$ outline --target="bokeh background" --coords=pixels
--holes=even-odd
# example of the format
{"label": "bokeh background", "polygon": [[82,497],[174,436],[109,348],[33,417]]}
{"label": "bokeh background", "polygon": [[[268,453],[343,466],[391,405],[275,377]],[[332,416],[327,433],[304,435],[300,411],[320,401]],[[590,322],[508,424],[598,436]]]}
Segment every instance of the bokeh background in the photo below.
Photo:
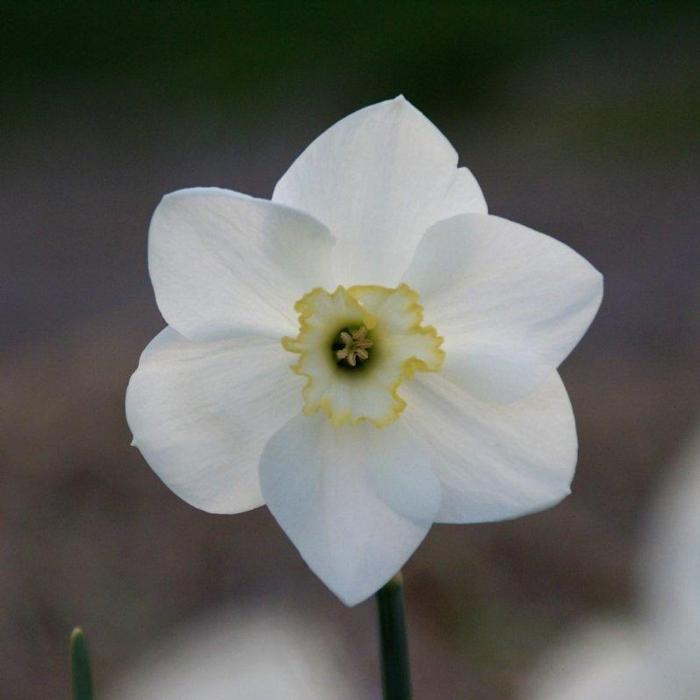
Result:
{"label": "bokeh background", "polygon": [[265,197],[295,156],[324,128],[356,108],[402,93],[439,125],[481,184],[492,212],[551,234],[574,247],[606,275],[606,298],[592,329],[561,369],[577,414],[581,448],[572,497],[548,512],[511,522],[478,526],[436,526],[405,569],[416,697],[503,700],[514,697],[532,664],[584,619],[635,607],[633,561],[646,513],[684,435],[700,418],[700,11],[696,2],[511,2],[295,3],[51,1],[0,2],[0,396],[0,698],[14,700],[68,697],[66,640],[74,623],[85,626],[92,644],[97,686],[104,690],[131,664],[189,622],[223,605],[285,607],[292,615],[329,622],[347,650],[342,661],[370,698],[379,698],[373,603],[347,610],[313,577],[265,509],[238,516],[213,516],[194,510],[165,489],[132,447],[123,412],[124,390],[144,345],[162,326],[146,270],[146,232],[151,213],[164,193],[186,186],[218,185]]}

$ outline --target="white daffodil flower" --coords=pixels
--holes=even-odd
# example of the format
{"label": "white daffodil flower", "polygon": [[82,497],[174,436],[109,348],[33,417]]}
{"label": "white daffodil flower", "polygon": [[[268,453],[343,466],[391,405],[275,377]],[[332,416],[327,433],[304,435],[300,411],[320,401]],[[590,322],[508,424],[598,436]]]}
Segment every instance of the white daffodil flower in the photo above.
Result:
{"label": "white daffodil flower", "polygon": [[187,189],[167,195],[156,209],[149,232],[149,267],[157,302],[168,325],[146,348],[127,391],[127,415],[136,445],[161,479],[182,499],[211,513],[238,513],[266,504],[314,572],[347,604],[356,604],[372,594],[402,566],[435,522],[462,523],[507,519],[551,506],[568,494],[577,456],[577,439],[571,405],[556,369],[584,334],[602,298],[602,275],[569,247],[528,228],[488,214],[481,190],[469,170],[457,167],[457,153],[433,124],[402,97],[357,111],[328,129],[303,152],[277,184],[271,202],[216,188]]}
{"label": "white daffodil flower", "polygon": [[641,555],[641,614],[636,620],[599,622],[582,627],[568,642],[547,654],[538,668],[533,673],[520,697],[524,700],[700,700],[700,517],[700,429],[681,453],[680,463],[674,466],[672,480],[664,491],[654,514]]}
{"label": "white daffodil flower", "polygon": [[348,661],[349,654],[344,641],[331,626],[314,619],[307,614],[302,617],[279,605],[252,608],[226,607],[213,611],[205,618],[177,630],[153,649],[143,654],[116,679],[106,695],[106,700],[286,700],[358,700],[367,696],[357,672]]}

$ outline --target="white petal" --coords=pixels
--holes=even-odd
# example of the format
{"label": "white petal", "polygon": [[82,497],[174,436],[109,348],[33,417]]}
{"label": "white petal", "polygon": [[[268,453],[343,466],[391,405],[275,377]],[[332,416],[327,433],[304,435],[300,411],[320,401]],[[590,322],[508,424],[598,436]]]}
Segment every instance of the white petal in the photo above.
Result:
{"label": "white petal", "polygon": [[519,400],[530,393],[556,369],[582,337],[597,312],[602,298],[603,282],[601,274],[568,246],[534,230],[494,216],[465,214],[437,223],[424,235],[404,280],[419,293],[427,322],[433,324],[445,339],[443,347],[446,353],[445,372],[463,382],[475,397],[505,403]]}
{"label": "white petal", "polygon": [[425,439],[434,448],[436,461],[435,472],[443,484],[442,507],[435,521],[457,523],[503,520],[550,507],[568,495],[577,457],[577,440],[573,414],[567,394],[556,372],[532,395],[520,402],[506,405],[482,403],[440,373],[425,373],[401,386],[407,405],[400,422],[405,422],[415,434]]}
{"label": "white petal", "polygon": [[412,436],[401,421],[381,430],[366,423],[335,428],[321,415],[295,417],[275,435],[265,448],[260,465],[261,485],[266,504],[310,567],[339,598],[349,605],[359,603],[377,590],[400,569],[427,533],[440,504],[440,485],[430,467],[431,455],[425,444]]}
{"label": "white petal", "polygon": [[216,188],[196,188],[175,192],[164,197],[153,215],[149,233],[149,267],[158,305],[166,321],[180,333],[193,340],[211,340],[248,334],[265,335],[278,338],[296,328],[294,304],[311,287],[330,285],[330,255],[333,239],[324,226],[307,215],[271,202]]}
{"label": "white petal", "polygon": [[439,204],[437,209],[432,212],[431,216],[435,217],[434,222],[463,213],[476,213],[487,214],[488,210],[486,201],[477,180],[469,169],[465,167],[459,167],[449,191]]}
{"label": "white petal", "polygon": [[410,261],[414,249],[425,230],[438,220],[462,212],[486,212],[486,206],[479,186],[467,168],[457,169],[457,154],[448,141],[428,119],[403,98],[399,97],[359,110],[340,121],[321,135],[299,156],[276,186],[272,199],[308,212],[326,224],[338,241],[332,257],[340,284],[375,284],[394,287]]}
{"label": "white petal", "polygon": [[222,341],[190,342],[167,327],[147,347],[128,386],[126,400],[127,420],[134,436],[134,442],[157,475],[181,498],[196,507],[214,513],[242,512],[262,505],[258,474],[259,457],[265,444],[275,431],[301,410],[300,379],[289,370],[288,356],[278,342],[249,337]]}

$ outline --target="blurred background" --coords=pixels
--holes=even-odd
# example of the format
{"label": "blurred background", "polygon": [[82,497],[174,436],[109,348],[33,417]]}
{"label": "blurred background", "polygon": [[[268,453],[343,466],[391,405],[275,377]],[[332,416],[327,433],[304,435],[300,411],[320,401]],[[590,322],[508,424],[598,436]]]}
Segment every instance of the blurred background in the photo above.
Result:
{"label": "blurred background", "polygon": [[163,194],[183,186],[218,185],[265,197],[297,154],[322,130],[356,108],[403,93],[445,133],[481,184],[491,211],[560,238],[590,260],[606,276],[606,298],[593,327],[562,369],[580,427],[580,460],[571,498],[550,511],[512,522],[475,526],[436,526],[405,569],[416,697],[509,700],[541,655],[590,617],[634,610],[634,559],[648,508],[673,463],[679,443],[700,418],[700,9],[697,2],[463,2],[341,3],[115,2],[30,2],[0,2],[0,329],[0,699],[23,700],[68,697],[67,641],[72,625],[83,624],[92,644],[97,687],[105,690],[135,662],[190,622],[233,603],[241,609],[284,610],[302,625],[315,620],[343,649],[341,667],[358,682],[357,698],[379,698],[374,603],[347,610],[310,573],[265,508],[240,516],[211,516],[180,502],[153,474],[131,443],[123,412],[124,389],[146,342],[162,328],[146,269],[146,234],[150,215]]}

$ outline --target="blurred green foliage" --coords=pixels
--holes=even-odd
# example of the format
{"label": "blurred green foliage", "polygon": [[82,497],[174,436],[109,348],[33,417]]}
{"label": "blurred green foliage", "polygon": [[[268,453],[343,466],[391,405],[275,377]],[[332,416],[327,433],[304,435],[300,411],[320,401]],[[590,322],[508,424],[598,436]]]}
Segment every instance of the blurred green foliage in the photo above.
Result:
{"label": "blurred green foliage", "polygon": [[167,105],[195,104],[203,100],[233,104],[241,113],[259,114],[291,94],[302,101],[317,90],[333,91],[338,108],[387,97],[403,90],[426,109],[456,101],[477,108],[490,94],[494,79],[549,50],[563,40],[605,33],[616,35],[653,33],[698,22],[697,1],[653,2],[642,3],[593,0],[586,2],[545,2],[541,0],[498,2],[475,0],[463,2],[272,2],[240,3],[186,0],[181,2],[47,1],[3,2],[0,30],[0,82],[6,107],[29,103],[38,92],[56,93],[79,85],[93,92],[127,90]]}

